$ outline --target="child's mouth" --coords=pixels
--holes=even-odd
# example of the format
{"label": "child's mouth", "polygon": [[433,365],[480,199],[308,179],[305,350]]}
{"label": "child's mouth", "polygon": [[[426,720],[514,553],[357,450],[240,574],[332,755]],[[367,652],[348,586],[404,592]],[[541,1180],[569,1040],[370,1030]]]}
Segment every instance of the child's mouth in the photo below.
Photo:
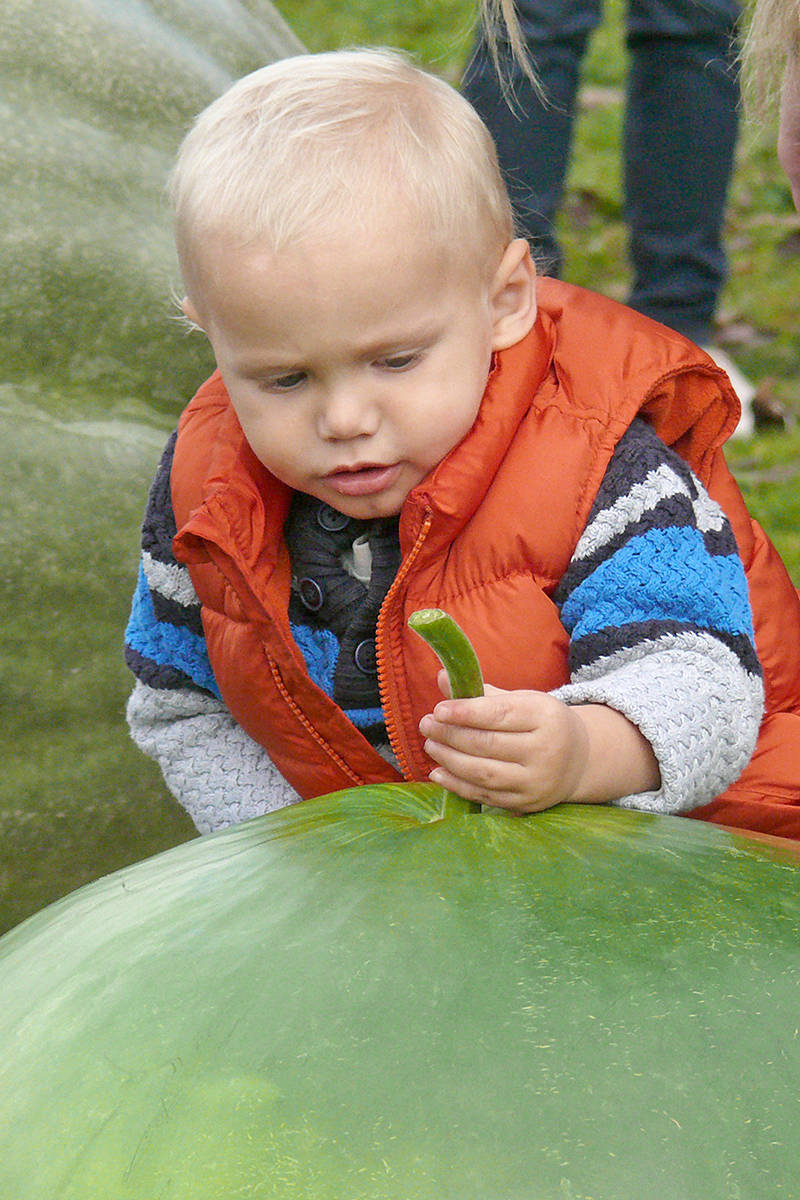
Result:
{"label": "child's mouth", "polygon": [[332,489],[342,495],[353,496],[370,495],[385,490],[395,479],[399,473],[400,464],[387,465],[365,464],[365,465],[339,469],[330,473],[326,478]]}

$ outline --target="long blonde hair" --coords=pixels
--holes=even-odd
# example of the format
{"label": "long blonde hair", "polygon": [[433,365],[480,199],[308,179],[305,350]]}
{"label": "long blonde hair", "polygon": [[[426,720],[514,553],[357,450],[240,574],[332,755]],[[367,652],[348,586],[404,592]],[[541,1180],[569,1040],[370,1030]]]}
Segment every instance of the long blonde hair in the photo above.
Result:
{"label": "long blonde hair", "polygon": [[800,0],[755,0],[743,45],[742,58],[749,102],[758,110],[775,101],[787,60],[800,65]]}
{"label": "long blonde hair", "polygon": [[507,64],[501,59],[499,48],[501,40],[506,41],[510,48],[513,61],[517,64],[539,94],[543,98],[543,93],[528,52],[518,19],[514,0],[480,0],[480,18],[492,62],[499,77],[504,85],[508,85]]}

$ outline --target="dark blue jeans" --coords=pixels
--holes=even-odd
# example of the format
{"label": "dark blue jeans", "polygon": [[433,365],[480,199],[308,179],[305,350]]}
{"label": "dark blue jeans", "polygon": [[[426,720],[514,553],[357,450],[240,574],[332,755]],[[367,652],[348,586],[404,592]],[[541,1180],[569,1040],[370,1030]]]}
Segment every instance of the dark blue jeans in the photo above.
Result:
{"label": "dark blue jeans", "polygon": [[[628,0],[626,35],[630,55],[624,133],[625,200],[634,278],[629,304],[700,342],[709,341],[717,298],[727,272],[721,228],[737,137],[739,88],[736,64],[736,30],[740,6],[733,0]],[[493,133],[521,232],[530,237],[543,265],[558,274],[561,259],[552,224],[563,194],[580,68],[587,41],[600,19],[600,0],[516,0],[519,17],[533,63],[551,103],[544,106],[505,48],[500,48],[519,105],[516,113],[507,104],[484,41],[479,38],[464,80],[464,91]]]}

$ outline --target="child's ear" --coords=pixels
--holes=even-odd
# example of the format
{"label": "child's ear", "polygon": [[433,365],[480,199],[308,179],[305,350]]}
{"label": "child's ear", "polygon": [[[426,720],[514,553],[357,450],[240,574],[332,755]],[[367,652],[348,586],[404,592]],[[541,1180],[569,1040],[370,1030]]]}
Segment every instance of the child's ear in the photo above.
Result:
{"label": "child's ear", "polygon": [[533,327],[537,313],[536,288],[536,269],[531,257],[529,245],[525,239],[519,238],[510,242],[490,284],[490,300],[492,312],[493,332],[492,349],[496,351],[507,348],[522,340]]}
{"label": "child's ear", "polygon": [[181,304],[181,309],[186,320],[198,329],[203,330],[203,326],[198,312],[188,295],[183,297]]}

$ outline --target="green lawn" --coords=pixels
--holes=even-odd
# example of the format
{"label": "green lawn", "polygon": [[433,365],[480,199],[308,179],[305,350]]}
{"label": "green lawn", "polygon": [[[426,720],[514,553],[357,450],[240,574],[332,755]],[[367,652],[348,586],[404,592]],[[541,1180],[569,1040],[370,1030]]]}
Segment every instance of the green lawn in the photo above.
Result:
{"label": "green lawn", "polygon": [[[122,716],[130,679],[121,661],[122,633],[136,570],[139,525],[147,488],[165,433],[211,363],[204,343],[186,335],[172,317],[178,284],[163,193],[163,176],[190,117],[232,78],[264,61],[276,41],[289,51],[290,40],[243,2],[212,21],[190,6],[160,2],[146,23],[130,7],[131,28],[73,0],[31,0],[0,15],[0,93],[10,114],[0,132],[0,296],[0,453],[3,469],[5,518],[0,534],[0,760],[0,929],[101,873],[192,836],[191,825],[165,791],[157,770],[130,745]],[[728,223],[732,271],[720,314],[720,336],[765,393],[798,415],[800,230],[773,152],[774,129],[743,131]],[[620,297],[627,287],[618,154],[624,62],[616,2],[592,48],[562,229],[569,278]],[[311,50],[360,43],[402,46],[456,83],[469,51],[473,13],[467,0],[379,4],[371,0],[281,0],[277,7]],[[772,533],[796,581],[800,583],[800,432],[756,436],[730,455],[753,510]]]}

